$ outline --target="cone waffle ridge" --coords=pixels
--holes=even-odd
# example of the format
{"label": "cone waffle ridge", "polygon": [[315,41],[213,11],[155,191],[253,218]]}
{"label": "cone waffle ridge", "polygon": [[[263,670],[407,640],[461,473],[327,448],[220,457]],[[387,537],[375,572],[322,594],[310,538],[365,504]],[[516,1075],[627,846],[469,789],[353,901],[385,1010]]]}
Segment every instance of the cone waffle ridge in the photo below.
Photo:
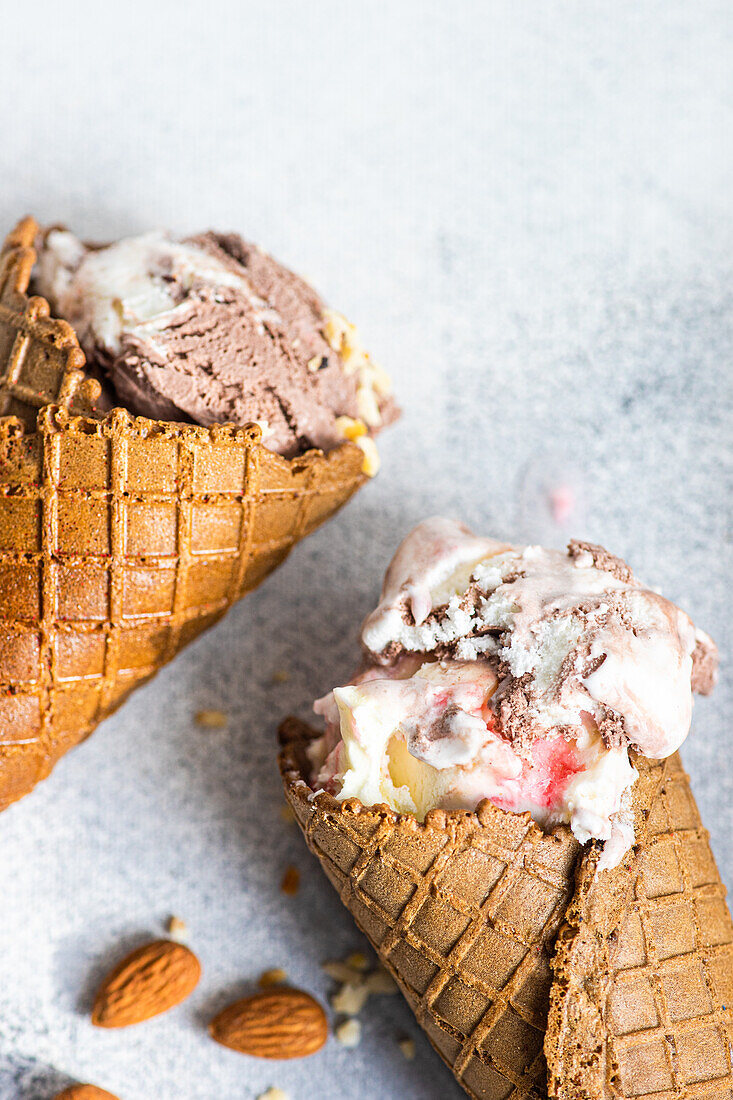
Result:
{"label": "cone waffle ridge", "polygon": [[309,843],[346,904],[400,984],[426,1034],[473,1098],[551,1097],[555,1100],[726,1100],[733,1095],[730,1061],[733,991],[733,932],[722,886],[689,784],[677,756],[661,763],[635,759],[641,777],[635,791],[638,850],[614,870],[594,879],[601,846],[579,847],[566,828],[547,836],[524,815],[509,814],[485,802],[475,814],[434,811],[421,826],[414,817],[310,792],[303,778],[307,770],[303,747],[314,731],[291,719],[282,728],[281,768],[286,793]]}
{"label": "cone waffle ridge", "polygon": [[283,727],[284,747],[280,762],[287,794],[310,845],[343,899],[400,985],[428,1037],[471,1096],[494,1100],[546,1097],[546,1071],[543,1050],[550,982],[550,955],[555,936],[571,895],[571,881],[580,846],[566,827],[547,835],[525,815],[507,814],[485,801],[475,813],[432,811],[423,825],[410,815],[399,815],[385,807],[365,808],[355,799],[340,803],[325,793],[312,796],[303,780],[302,745],[314,733],[293,720]]}
{"label": "cone waffle ridge", "polygon": [[25,218],[10,235],[0,252],[0,416],[16,416],[30,427],[34,427],[38,409],[53,402],[75,413],[90,416],[94,414],[94,403],[100,392],[99,383],[84,376],[85,358],[72,327],[64,321],[51,318],[48,303],[41,297],[26,297],[35,255],[33,245],[39,228],[33,218]]}
{"label": "cone waffle ridge", "polygon": [[223,615],[230,605],[261,582],[300,540],[336,512],[363,483],[361,450],[349,442],[324,455],[316,450],[289,461],[263,447],[258,425],[204,427],[149,421],[116,408],[102,420],[73,414],[86,406],[83,357],[70,326],[49,319],[44,301],[25,297],[33,259],[34,222],[27,218],[9,238],[0,260],[0,411],[13,414],[0,417],[0,809],[29,791],[65,751],[80,740],[186,644]]}
{"label": "cone waffle ridge", "polygon": [[[731,1042],[733,1038],[733,928],[722,884],[687,776],[677,755],[665,762],[661,784],[650,809],[646,835],[630,878],[630,895],[607,936],[601,911],[613,911],[602,882],[581,876],[567,925],[560,933],[555,968],[558,975],[546,1045],[552,1087],[561,1100],[582,1100],[591,1095],[628,1100],[669,1100],[680,1097],[732,1100]],[[576,1088],[570,1067],[587,1066],[585,1085]],[[583,923],[596,933],[589,944],[582,944]],[[593,977],[599,974],[607,976],[602,984]]]}

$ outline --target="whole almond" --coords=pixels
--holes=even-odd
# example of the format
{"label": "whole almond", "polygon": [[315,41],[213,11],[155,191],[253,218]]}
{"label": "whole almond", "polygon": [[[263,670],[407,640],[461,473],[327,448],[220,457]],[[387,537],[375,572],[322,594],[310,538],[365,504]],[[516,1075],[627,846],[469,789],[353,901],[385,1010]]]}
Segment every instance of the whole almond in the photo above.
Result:
{"label": "whole almond", "polygon": [[68,1087],[54,1097],[54,1100],[119,1100],[113,1094],[96,1086],[88,1084],[76,1084]]}
{"label": "whole almond", "polygon": [[234,1003],[218,1014],[210,1023],[210,1033],[217,1042],[239,1052],[262,1058],[283,1059],[301,1058],[313,1054],[325,1044],[328,1033],[328,1025],[324,1011],[320,1004],[305,992],[287,987],[259,993]]}
{"label": "whole almond", "polygon": [[92,1011],[92,1023],[99,1027],[116,1028],[138,1023],[162,1013],[183,1001],[196,988],[201,972],[200,963],[191,950],[184,945],[170,940],[158,940],[150,943],[134,951],[113,969],[103,982],[97,994]]}

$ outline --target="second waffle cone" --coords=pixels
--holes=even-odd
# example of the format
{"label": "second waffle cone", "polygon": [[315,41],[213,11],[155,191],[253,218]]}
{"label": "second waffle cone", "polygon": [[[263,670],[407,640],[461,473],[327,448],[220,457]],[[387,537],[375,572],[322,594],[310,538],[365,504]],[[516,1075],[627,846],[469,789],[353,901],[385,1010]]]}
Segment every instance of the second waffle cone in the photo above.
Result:
{"label": "second waffle cone", "polygon": [[720,878],[685,774],[676,756],[665,762],[635,761],[641,776],[634,789],[637,848],[619,867],[595,877],[599,846],[581,847],[566,826],[545,834],[526,814],[507,813],[485,801],[476,813],[431,811],[422,825],[413,816],[309,791],[305,748],[315,732],[292,718],[283,725],[280,765],[286,796],[310,846],[346,905],[401,988],[431,1042],[473,1100],[678,1100],[682,1097],[722,1100],[733,1095],[730,1042],[733,1025],[733,929]]}

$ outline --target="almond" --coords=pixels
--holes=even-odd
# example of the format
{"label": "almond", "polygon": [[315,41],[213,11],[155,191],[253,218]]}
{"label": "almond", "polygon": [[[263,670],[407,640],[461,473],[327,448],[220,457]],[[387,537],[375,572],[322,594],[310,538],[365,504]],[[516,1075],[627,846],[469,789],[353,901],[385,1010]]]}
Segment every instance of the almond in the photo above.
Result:
{"label": "almond", "polygon": [[55,1096],[53,1100],[119,1100],[113,1094],[96,1086],[88,1084],[77,1084],[67,1088]]}
{"label": "almond", "polygon": [[296,989],[286,987],[256,994],[232,1004],[217,1015],[210,1024],[210,1033],[217,1042],[239,1052],[262,1058],[283,1059],[301,1058],[316,1052],[326,1043],[328,1026],[323,1007],[308,994]]}
{"label": "almond", "polygon": [[123,1027],[140,1022],[165,1012],[188,997],[198,983],[201,972],[200,963],[191,950],[182,944],[169,940],[161,940],[152,942],[134,951],[112,970],[103,982],[97,994],[92,1012],[92,1023],[99,1027],[112,1028]]}

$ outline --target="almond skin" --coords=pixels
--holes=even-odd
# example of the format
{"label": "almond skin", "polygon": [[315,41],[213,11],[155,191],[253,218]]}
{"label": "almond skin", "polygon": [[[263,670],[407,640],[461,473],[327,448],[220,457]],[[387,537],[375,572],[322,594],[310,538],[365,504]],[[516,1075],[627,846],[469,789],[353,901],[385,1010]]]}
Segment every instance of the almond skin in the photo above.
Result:
{"label": "almond skin", "polygon": [[97,994],[91,1016],[93,1025],[108,1028],[125,1027],[145,1020],[165,1012],[188,997],[198,983],[201,972],[200,963],[191,950],[182,944],[169,940],[158,940],[143,946],[132,952],[107,975]]}
{"label": "almond skin", "polygon": [[322,1006],[305,992],[287,987],[259,993],[234,1003],[218,1014],[210,1023],[210,1034],[217,1042],[239,1052],[253,1056],[272,1059],[286,1059],[301,1058],[315,1053],[325,1044],[328,1033],[327,1020]]}
{"label": "almond skin", "polygon": [[68,1087],[56,1095],[52,1100],[119,1100],[113,1094],[96,1086],[88,1084],[78,1084]]}

